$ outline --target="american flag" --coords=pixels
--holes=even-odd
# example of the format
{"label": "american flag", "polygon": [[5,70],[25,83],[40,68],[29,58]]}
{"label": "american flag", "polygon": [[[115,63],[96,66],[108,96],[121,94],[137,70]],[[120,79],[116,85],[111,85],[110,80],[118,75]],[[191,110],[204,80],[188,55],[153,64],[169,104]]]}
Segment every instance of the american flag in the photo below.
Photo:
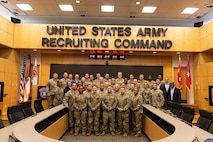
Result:
{"label": "american flag", "polygon": [[25,101],[24,102],[28,100],[30,92],[30,55],[28,54],[29,55],[25,55],[23,60],[23,64],[21,72],[20,81],[20,96],[19,98],[21,102]]}
{"label": "american flag", "polygon": [[22,68],[21,72],[20,81],[20,99],[19,97],[20,101],[23,101],[24,99],[25,89],[26,91],[25,86],[26,86],[25,77],[23,76],[25,76],[26,62],[26,56],[24,56]]}

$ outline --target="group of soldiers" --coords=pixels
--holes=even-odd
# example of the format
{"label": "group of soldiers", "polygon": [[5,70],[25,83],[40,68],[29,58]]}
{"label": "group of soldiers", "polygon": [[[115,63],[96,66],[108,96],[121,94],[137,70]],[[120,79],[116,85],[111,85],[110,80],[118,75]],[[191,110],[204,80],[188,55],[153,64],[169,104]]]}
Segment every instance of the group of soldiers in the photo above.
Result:
{"label": "group of soldiers", "polygon": [[98,72],[96,75],[96,79],[94,79],[93,75],[85,74],[85,76],[80,79],[77,73],[74,78],[66,72],[65,72],[62,79],[58,79],[58,74],[56,73],[53,74],[53,78],[48,81],[46,88],[46,90],[48,97],[49,109],[62,103],[68,110],[70,134],[78,135],[81,130],[83,136],[90,136],[93,132],[97,136],[104,136],[108,130],[112,136],[115,136],[115,130],[119,135],[123,135],[123,137],[127,137],[131,129],[133,136],[136,137],[140,137],[142,128],[142,104],[149,104],[160,109],[164,104],[165,99],[163,93],[159,88],[159,86],[162,81],[160,77],[154,82],[149,75],[148,80],[145,80],[143,74],[139,74],[139,80],[135,79],[133,74],[130,74],[129,79],[123,79],[122,71],[117,73],[117,78],[110,78],[110,74],[106,74],[103,78]]}

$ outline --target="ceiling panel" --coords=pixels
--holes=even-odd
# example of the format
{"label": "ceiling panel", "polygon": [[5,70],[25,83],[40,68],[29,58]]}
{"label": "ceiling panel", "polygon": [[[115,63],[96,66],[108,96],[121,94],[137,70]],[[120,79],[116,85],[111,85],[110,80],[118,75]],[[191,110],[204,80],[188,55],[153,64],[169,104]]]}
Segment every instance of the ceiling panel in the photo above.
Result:
{"label": "ceiling panel", "polygon": [[[172,20],[177,19],[178,22],[181,19],[186,21],[192,21],[203,20],[202,18],[212,12],[213,8],[207,8],[206,5],[213,4],[213,0],[138,0],[141,2],[140,5],[136,5],[136,0],[79,0],[82,2],[78,4],[73,0],[16,0],[8,0],[8,4],[0,3],[5,9],[10,11],[16,18],[26,19],[23,21],[27,21],[27,19],[33,19],[33,17],[35,22],[36,21],[35,15],[38,19],[37,20],[42,19],[38,17],[47,17],[41,20],[43,21],[37,21],[41,23],[46,23],[52,21],[53,24],[58,17],[58,16],[62,16],[61,21],[64,18],[65,22],[67,18],[79,18],[83,18],[79,15],[84,15],[89,18],[96,18],[97,21],[101,21],[105,17],[114,19],[115,18],[126,19],[127,24],[130,16],[135,16],[138,21],[147,19],[151,19],[150,22],[158,20],[161,24],[164,20],[166,25],[170,19]],[[115,5],[115,11],[112,13],[101,13],[101,4],[106,5]],[[34,11],[22,11],[15,5],[19,3],[28,3],[33,7]],[[142,6],[157,6],[156,11],[152,14],[145,14],[141,13]],[[182,10],[186,7],[196,7],[200,9],[192,15],[187,15],[181,14]],[[58,6],[58,4],[69,4],[73,5],[74,12],[62,12]],[[17,11],[18,14],[14,14],[14,10]],[[196,18],[201,15],[201,18]],[[147,20],[146,23],[150,23]],[[46,19],[47,21],[43,20]],[[84,19],[81,20],[84,21]],[[113,25],[113,19],[112,22]]]}

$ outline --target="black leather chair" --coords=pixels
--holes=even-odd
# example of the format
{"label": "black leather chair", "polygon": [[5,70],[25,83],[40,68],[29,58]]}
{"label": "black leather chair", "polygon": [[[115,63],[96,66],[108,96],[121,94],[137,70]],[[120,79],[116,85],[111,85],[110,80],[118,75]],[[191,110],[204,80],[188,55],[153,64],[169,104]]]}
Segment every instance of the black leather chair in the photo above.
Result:
{"label": "black leather chair", "polygon": [[25,118],[23,111],[22,113],[23,104],[18,104],[20,105],[16,105],[8,107],[7,112],[8,119],[10,123],[11,124],[12,124],[21,120]]}
{"label": "black leather chair", "polygon": [[209,132],[213,134],[213,114],[211,114],[211,123],[208,129],[208,133]]}
{"label": "black leather chair", "polygon": [[196,122],[196,126],[201,128],[202,129],[206,130],[207,131],[210,125],[211,121],[211,112],[210,112],[206,110],[199,110],[200,116],[198,119],[197,124]]}
{"label": "black leather chair", "polygon": [[38,99],[34,101],[34,106],[36,113],[38,113],[44,110],[43,106],[42,105],[42,100],[40,99]]}
{"label": "black leather chair", "polygon": [[182,112],[180,116],[180,118],[189,123],[193,123],[192,122],[194,118],[194,108],[185,106],[182,106]]}
{"label": "black leather chair", "polygon": [[171,101],[165,101],[164,104],[163,109],[167,110],[171,110],[171,112],[173,108],[172,103]]}
{"label": "black leather chair", "polygon": [[182,106],[181,105],[177,103],[173,103],[172,105],[173,107],[172,112],[178,117],[180,117],[182,110]]}
{"label": "black leather chair", "polygon": [[0,120],[0,129],[5,127],[4,126],[4,125],[1,119]]}
{"label": "black leather chair", "polygon": [[27,102],[24,102],[23,105],[22,111],[23,111],[25,118],[33,115],[34,114],[32,109],[31,106],[31,101]]}

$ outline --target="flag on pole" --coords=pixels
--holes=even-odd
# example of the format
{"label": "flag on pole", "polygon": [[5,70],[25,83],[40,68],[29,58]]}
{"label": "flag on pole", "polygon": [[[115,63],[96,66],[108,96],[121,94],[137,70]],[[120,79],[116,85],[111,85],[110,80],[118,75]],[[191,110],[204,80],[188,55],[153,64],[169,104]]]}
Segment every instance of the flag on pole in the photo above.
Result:
{"label": "flag on pole", "polygon": [[187,61],[186,74],[186,87],[188,90],[189,91],[190,90],[191,82],[191,78],[190,65],[189,57],[187,57]]}
{"label": "flag on pole", "polygon": [[30,92],[30,55],[28,54],[29,55],[25,55],[23,60],[22,71],[21,69],[20,85],[20,96],[19,98],[21,102],[29,101],[28,100]]}
{"label": "flag on pole", "polygon": [[178,68],[178,77],[179,89],[182,90],[182,74],[181,61],[181,57],[179,55]]}
{"label": "flag on pole", "polygon": [[25,82],[24,74],[25,75],[26,61],[26,56],[24,56],[23,61],[21,72],[20,81],[20,93],[19,100],[22,101],[24,100],[25,88],[26,84],[25,86],[26,83]]}
{"label": "flag on pole", "polygon": [[37,85],[38,78],[37,69],[37,57],[35,54],[34,59],[34,61],[32,75],[32,85]]}
{"label": "flag on pole", "polygon": [[25,86],[26,91],[24,97],[24,103],[26,100],[27,102],[30,94],[30,71],[31,57],[29,53],[27,56],[27,60],[25,73],[25,77],[26,87]]}

